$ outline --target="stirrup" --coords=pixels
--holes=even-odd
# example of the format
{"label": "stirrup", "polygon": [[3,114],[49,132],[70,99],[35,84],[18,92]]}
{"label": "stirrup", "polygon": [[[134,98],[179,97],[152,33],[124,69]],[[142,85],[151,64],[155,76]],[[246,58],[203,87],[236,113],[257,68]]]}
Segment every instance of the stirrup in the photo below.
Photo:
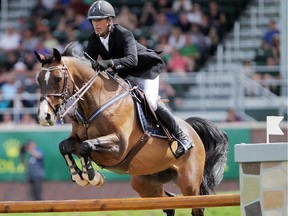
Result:
{"label": "stirrup", "polygon": [[190,149],[194,147],[194,143],[192,142],[188,139],[186,140],[191,143],[190,144],[189,146],[184,145],[181,141],[174,136],[173,137],[174,141],[173,141],[169,143],[170,149],[174,157],[177,159],[188,152]]}

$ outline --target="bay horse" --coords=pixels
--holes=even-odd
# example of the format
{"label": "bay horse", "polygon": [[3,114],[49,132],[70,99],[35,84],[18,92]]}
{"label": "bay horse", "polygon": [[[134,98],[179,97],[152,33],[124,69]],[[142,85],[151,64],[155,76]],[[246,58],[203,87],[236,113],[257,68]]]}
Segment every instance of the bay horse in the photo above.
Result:
{"label": "bay horse", "polygon": [[[178,123],[193,142],[195,146],[184,155],[177,159],[173,155],[167,137],[153,135],[150,127],[143,130],[136,107],[138,103],[133,92],[133,88],[122,78],[110,75],[107,71],[94,71],[90,63],[82,54],[77,53],[75,42],[67,45],[62,54],[57,49],[53,48],[53,55],[44,55],[35,51],[36,56],[42,67],[37,77],[41,93],[38,112],[39,123],[43,126],[53,126],[57,121],[58,117],[62,118],[67,114],[72,120],[72,130],[70,136],[59,144],[59,149],[67,164],[73,181],[82,186],[90,185],[99,186],[104,185],[104,178],[99,172],[95,172],[91,163],[94,162],[103,168],[119,173],[126,173],[131,175],[131,187],[142,197],[157,197],[174,196],[164,189],[164,184],[173,181],[179,188],[184,196],[207,195],[214,193],[214,189],[222,180],[227,157],[228,141],[226,133],[218,128],[215,124],[205,119],[195,117],[191,117],[185,120],[176,117]],[[204,216],[204,209],[192,209],[192,216]],[[79,157],[82,167],[78,167],[74,161],[73,154]],[[162,210],[169,216],[176,214],[174,209]]]}

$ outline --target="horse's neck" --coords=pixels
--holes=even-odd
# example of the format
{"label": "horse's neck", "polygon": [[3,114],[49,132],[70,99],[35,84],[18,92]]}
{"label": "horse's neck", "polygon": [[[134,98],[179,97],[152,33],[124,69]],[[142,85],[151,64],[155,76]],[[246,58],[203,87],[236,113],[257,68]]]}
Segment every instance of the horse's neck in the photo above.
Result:
{"label": "horse's neck", "polygon": [[[73,66],[69,68],[69,71],[75,84],[76,84],[77,88],[80,88],[90,80],[96,75],[97,76],[93,83],[93,84],[87,91],[83,96],[83,100],[80,100],[78,104],[81,111],[82,110],[85,117],[89,117],[94,111],[98,109],[118,94],[121,89],[119,89],[119,85],[106,74],[101,72],[97,75],[95,71],[90,67],[86,65],[81,65],[78,63],[71,64],[69,64]],[[77,92],[76,88],[75,89]]]}

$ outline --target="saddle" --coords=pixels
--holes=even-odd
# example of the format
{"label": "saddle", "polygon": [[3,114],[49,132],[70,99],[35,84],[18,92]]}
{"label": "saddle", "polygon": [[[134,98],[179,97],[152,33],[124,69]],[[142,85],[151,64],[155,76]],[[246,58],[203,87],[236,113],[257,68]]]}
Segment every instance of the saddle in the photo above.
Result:
{"label": "saddle", "polygon": [[136,107],[139,119],[143,132],[148,131],[150,132],[151,136],[153,136],[163,138],[167,138],[169,142],[173,141],[172,135],[170,133],[167,129],[158,118],[151,105],[147,99],[145,94],[143,90],[139,88],[133,88],[133,85],[128,81],[130,80],[126,80],[126,81],[133,90],[130,92],[135,96],[132,98],[136,98],[139,100],[134,100],[135,102]]}

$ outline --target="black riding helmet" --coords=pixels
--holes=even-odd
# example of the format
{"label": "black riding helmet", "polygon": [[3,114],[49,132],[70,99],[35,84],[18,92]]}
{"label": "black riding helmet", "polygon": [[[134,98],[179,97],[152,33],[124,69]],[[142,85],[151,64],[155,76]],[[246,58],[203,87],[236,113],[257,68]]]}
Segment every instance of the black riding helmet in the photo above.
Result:
{"label": "black riding helmet", "polygon": [[97,0],[97,1],[93,3],[90,7],[88,11],[87,18],[88,19],[90,20],[95,19],[101,19],[110,17],[113,18],[115,17],[115,11],[113,7],[109,2],[102,0]]}

